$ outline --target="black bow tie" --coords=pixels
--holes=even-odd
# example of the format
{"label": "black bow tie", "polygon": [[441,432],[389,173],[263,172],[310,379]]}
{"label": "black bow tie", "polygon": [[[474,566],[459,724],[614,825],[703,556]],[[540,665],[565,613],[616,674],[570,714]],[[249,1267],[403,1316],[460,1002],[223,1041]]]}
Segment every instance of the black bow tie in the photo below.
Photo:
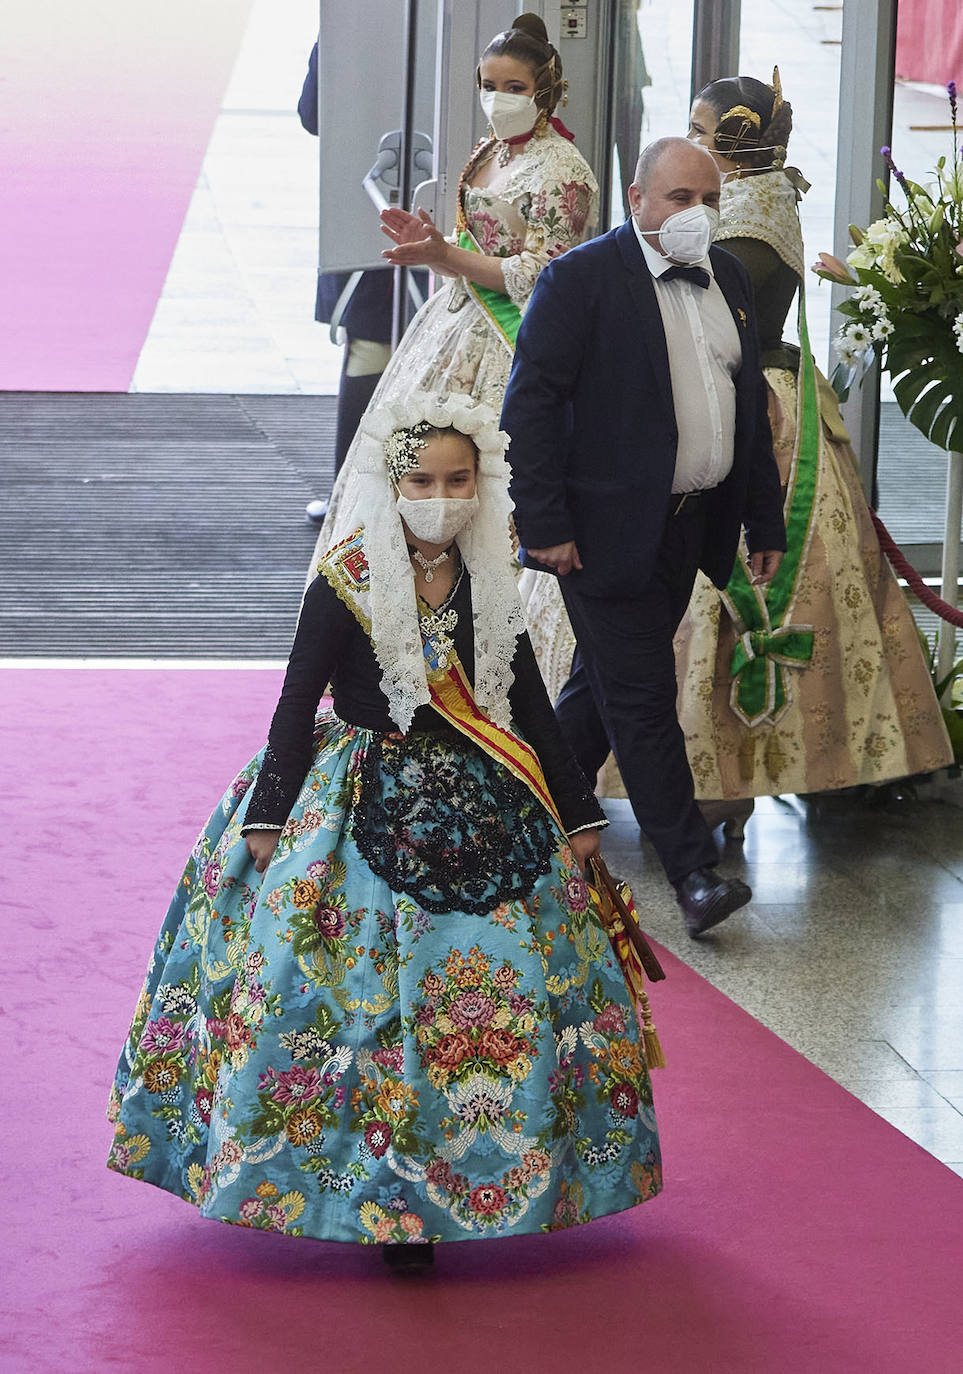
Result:
{"label": "black bow tie", "polygon": [[710,274],[703,268],[695,266],[671,265],[661,276],[661,280],[666,281],[678,278],[688,281],[703,288],[708,288],[710,283]]}

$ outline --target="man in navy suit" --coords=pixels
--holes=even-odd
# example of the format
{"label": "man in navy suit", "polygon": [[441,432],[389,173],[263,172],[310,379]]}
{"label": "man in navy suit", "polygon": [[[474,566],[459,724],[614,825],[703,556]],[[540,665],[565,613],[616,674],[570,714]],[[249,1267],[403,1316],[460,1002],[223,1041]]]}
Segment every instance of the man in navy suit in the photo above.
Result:
{"label": "man in navy suit", "polygon": [[622,226],[557,258],[541,273],[520,329],[501,422],[510,435],[516,527],[528,562],[556,572],[577,642],[571,675],[556,704],[558,719],[588,777],[593,777],[612,747],[640,827],[652,843],[676,891],[690,935],[699,936],[751,899],[747,884],[717,875],[717,847],[697,805],[677,712],[673,636],[688,603],[697,568],[723,588],[731,575],[742,527],[746,532],[753,578],[760,585],[773,577],[786,544],[780,484],[773,453],[749,280],[738,260],[709,243],[717,222],[721,177],[710,153],[685,139],[662,139],[642,152],[629,196],[632,215]]}

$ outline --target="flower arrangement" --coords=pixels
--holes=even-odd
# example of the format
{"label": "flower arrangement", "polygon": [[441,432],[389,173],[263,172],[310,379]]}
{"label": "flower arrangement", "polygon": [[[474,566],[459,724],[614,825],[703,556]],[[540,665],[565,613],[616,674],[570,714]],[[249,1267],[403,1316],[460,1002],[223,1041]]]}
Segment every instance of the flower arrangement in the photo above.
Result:
{"label": "flower arrangement", "polygon": [[[946,450],[963,448],[963,158],[957,124],[957,87],[952,81],[947,84],[953,131],[953,161],[940,157],[933,181],[924,187],[913,182],[896,167],[889,146],[880,149],[884,162],[906,198],[901,211],[886,197],[883,217],[863,230],[849,226],[854,246],[845,263],[823,252],[813,270],[821,277],[857,288],[838,308],[849,319],[833,341],[839,360],[832,382],[841,399],[845,399],[854,381],[877,356],[892,378],[894,394],[904,414],[933,443]],[[886,184],[878,182],[881,191],[887,196]]]}

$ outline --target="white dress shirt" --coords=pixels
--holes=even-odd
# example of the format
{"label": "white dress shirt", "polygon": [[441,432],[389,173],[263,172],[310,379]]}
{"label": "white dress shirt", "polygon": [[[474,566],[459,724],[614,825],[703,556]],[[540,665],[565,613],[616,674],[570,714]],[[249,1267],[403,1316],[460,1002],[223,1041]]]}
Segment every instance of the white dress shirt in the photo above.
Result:
{"label": "white dress shirt", "polygon": [[735,377],[742,363],[741,341],[732,314],[715,277],[708,256],[696,265],[710,274],[707,289],[679,277],[663,282],[662,275],[674,264],[644,239],[633,215],[632,224],[652,278],[665,333],[678,438],[673,494],[712,488],[724,479],[732,467],[735,423]]}

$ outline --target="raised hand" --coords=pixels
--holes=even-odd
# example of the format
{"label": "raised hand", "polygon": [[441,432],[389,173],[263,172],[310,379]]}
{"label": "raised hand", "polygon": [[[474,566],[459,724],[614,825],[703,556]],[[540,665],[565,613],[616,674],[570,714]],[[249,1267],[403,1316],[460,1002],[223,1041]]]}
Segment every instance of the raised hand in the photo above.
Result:
{"label": "raised hand", "polygon": [[446,261],[451,247],[426,211],[420,209],[416,216],[397,208],[389,208],[381,212],[382,232],[394,241],[395,247],[384,250],[382,256],[394,266],[427,267],[436,272],[453,275]]}

